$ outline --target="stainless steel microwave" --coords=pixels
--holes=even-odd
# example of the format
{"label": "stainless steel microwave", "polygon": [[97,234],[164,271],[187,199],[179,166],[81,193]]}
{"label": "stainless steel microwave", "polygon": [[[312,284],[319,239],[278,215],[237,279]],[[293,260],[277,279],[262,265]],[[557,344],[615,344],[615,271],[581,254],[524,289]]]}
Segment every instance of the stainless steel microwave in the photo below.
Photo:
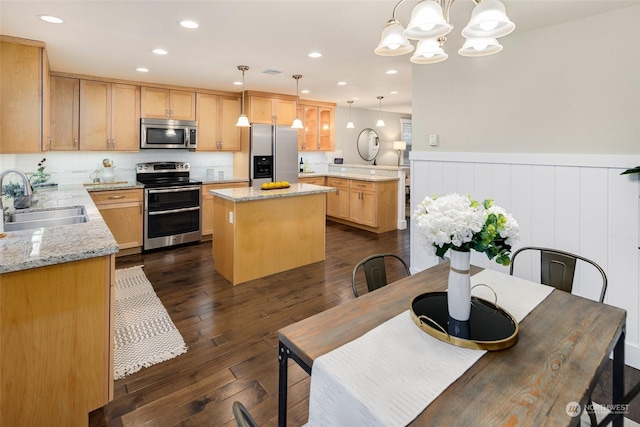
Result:
{"label": "stainless steel microwave", "polygon": [[140,146],[141,149],[184,149],[195,150],[197,145],[197,121],[170,120],[168,119],[145,119],[141,119]]}

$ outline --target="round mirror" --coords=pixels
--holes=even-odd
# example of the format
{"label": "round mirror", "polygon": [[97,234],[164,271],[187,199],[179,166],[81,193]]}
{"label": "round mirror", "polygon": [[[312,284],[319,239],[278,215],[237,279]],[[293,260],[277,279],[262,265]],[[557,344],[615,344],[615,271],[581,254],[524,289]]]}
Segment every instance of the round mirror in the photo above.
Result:
{"label": "round mirror", "polygon": [[380,143],[378,135],[375,130],[368,128],[364,128],[360,133],[357,140],[357,149],[360,156],[366,161],[370,161],[375,159],[379,151],[380,147]]}

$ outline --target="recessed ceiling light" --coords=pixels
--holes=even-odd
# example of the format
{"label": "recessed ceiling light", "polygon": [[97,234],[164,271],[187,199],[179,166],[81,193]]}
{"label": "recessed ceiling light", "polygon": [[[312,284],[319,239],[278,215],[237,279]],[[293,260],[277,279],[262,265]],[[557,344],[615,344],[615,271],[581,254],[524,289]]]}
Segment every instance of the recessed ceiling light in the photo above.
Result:
{"label": "recessed ceiling light", "polygon": [[389,71],[388,69],[385,73],[390,75],[393,74],[397,74],[398,72],[397,70],[391,69]]}
{"label": "recessed ceiling light", "polygon": [[301,89],[301,93],[307,94],[311,92],[310,91],[306,89],[302,90]]}
{"label": "recessed ceiling light", "polygon": [[354,100],[359,100],[359,97],[354,97],[353,100],[356,101]]}
{"label": "recessed ceiling light", "polygon": [[318,58],[322,56],[323,55],[319,52],[312,52],[308,54],[309,57],[314,58]]}
{"label": "recessed ceiling light", "polygon": [[165,50],[160,48],[157,48],[152,50],[153,53],[159,55],[165,55],[169,53]]}
{"label": "recessed ceiling light", "polygon": [[398,94],[398,91],[392,91],[389,93],[393,95]]}
{"label": "recessed ceiling light", "polygon": [[45,22],[59,24],[65,22],[60,18],[55,16],[47,15],[39,15],[39,18]]}
{"label": "recessed ceiling light", "polygon": [[341,81],[336,84],[343,86],[348,84],[346,83],[348,82]]}
{"label": "recessed ceiling light", "polygon": [[149,72],[149,69],[143,67],[140,67],[136,68],[136,71],[140,72],[145,73]]}
{"label": "recessed ceiling light", "polygon": [[240,86],[243,84],[241,81],[235,81],[234,80],[233,85]]}
{"label": "recessed ceiling light", "polygon": [[196,22],[188,20],[184,20],[180,22],[179,25],[185,28],[192,29],[198,28],[199,26]]}

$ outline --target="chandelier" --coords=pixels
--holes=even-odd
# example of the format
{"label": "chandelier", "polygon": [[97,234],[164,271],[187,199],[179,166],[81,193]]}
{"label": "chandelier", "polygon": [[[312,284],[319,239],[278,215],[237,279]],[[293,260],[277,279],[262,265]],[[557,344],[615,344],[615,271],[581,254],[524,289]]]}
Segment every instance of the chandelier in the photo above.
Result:
{"label": "chandelier", "polygon": [[[414,54],[409,61],[418,64],[428,64],[440,62],[445,60],[449,57],[443,48],[446,41],[446,36],[453,28],[449,20],[450,9],[455,0],[419,0],[411,14],[411,19],[406,29],[402,25],[396,17],[396,11],[399,5],[407,0],[400,0],[394,7],[392,17],[387,23],[382,33],[380,42],[374,53],[383,56],[395,56],[413,52],[414,48],[409,39],[418,40]],[[496,39],[511,33],[515,28],[515,24],[507,18],[505,6],[498,0],[471,0],[476,3],[467,26],[461,31],[466,40],[462,47],[458,51],[459,55],[472,57],[490,55],[502,51],[502,46]]]}

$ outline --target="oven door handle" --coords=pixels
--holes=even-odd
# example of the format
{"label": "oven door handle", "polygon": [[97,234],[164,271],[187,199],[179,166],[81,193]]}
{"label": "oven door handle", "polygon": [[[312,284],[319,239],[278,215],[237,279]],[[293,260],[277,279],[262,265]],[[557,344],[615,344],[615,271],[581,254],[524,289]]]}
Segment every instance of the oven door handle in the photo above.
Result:
{"label": "oven door handle", "polygon": [[200,186],[187,186],[183,187],[174,187],[166,189],[147,189],[147,193],[151,194],[167,193],[178,192],[200,190]]}
{"label": "oven door handle", "polygon": [[149,216],[156,215],[169,214],[185,212],[200,210],[199,206],[195,207],[193,207],[177,209],[172,210],[154,211],[149,211],[148,214]]}

